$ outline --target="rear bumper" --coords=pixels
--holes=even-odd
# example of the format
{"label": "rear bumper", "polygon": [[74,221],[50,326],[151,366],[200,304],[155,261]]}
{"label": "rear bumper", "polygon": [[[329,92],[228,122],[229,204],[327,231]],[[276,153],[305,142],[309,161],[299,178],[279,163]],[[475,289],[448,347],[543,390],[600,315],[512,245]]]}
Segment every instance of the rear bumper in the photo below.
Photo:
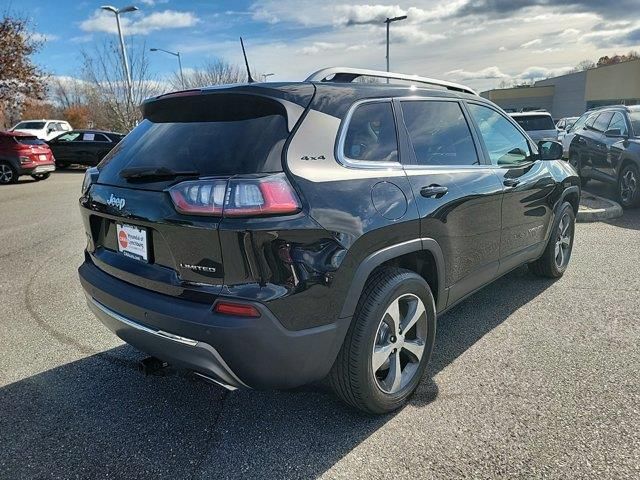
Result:
{"label": "rear bumper", "polygon": [[31,175],[35,174],[46,173],[55,171],[55,165],[53,162],[48,164],[37,163],[29,164],[24,164],[20,165],[19,170],[19,175]]}
{"label": "rear bumper", "polygon": [[161,294],[131,285],[105,273],[89,262],[85,262],[79,269],[79,275],[91,309],[101,322],[123,340],[138,349],[180,367],[189,369],[214,379],[225,386],[233,388],[280,389],[293,388],[324,378],[329,371],[341,346],[350,322],[349,317],[330,324],[301,331],[286,330],[263,303],[253,303],[262,312],[259,318],[234,317],[214,313],[210,305]]}

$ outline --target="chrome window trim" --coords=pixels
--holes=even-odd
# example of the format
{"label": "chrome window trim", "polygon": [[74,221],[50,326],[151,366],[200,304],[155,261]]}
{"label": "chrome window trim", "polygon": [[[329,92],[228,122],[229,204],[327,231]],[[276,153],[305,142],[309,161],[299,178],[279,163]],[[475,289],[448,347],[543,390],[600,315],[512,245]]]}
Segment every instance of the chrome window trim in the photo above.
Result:
{"label": "chrome window trim", "polygon": [[392,110],[394,124],[396,131],[396,137],[398,156],[400,156],[400,143],[398,137],[398,127],[393,107],[393,99],[390,97],[372,98],[359,100],[353,103],[342,121],[339,130],[338,139],[336,147],[335,157],[339,164],[345,167],[352,168],[381,170],[396,169],[401,170],[403,167],[400,161],[394,162],[383,162],[353,159],[344,155],[344,147],[346,136],[353,114],[357,108],[364,104],[373,103],[388,103]]}

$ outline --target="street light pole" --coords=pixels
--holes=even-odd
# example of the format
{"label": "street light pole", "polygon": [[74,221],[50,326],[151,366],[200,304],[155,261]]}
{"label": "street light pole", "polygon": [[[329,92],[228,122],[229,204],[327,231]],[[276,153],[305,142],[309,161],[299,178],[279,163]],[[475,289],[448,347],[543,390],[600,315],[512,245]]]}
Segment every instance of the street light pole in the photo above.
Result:
{"label": "street light pole", "polygon": [[181,80],[182,88],[186,90],[185,82],[184,78],[180,52],[174,52],[159,48],[150,48],[151,53],[152,52],[161,51],[171,55],[176,56],[178,60],[180,76]]}
{"label": "street light pole", "polygon": [[266,74],[262,74],[262,81],[265,82],[266,82],[266,79],[271,76],[276,75],[273,73],[268,73]]}
{"label": "street light pole", "polygon": [[[386,71],[388,72],[390,71],[389,48],[389,44],[390,42],[389,37],[390,25],[392,22],[399,21],[407,19],[406,15],[401,16],[390,18],[386,18],[385,22],[386,24]],[[389,81],[387,78],[387,84]]]}
{"label": "street light pole", "polygon": [[139,7],[133,6],[128,6],[121,9],[108,5],[101,6],[101,9],[114,13],[116,20],[120,44],[122,59],[124,67],[127,85],[129,104],[133,104],[133,97],[132,82],[128,59],[126,51],[122,29],[120,19],[120,14],[137,11]]}

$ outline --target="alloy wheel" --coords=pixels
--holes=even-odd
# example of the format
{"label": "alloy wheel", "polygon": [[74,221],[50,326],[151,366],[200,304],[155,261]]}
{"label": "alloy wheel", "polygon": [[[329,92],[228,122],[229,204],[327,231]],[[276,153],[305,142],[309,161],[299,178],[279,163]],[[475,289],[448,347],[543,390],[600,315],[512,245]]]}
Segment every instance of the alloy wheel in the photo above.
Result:
{"label": "alloy wheel", "polygon": [[6,184],[11,182],[13,179],[14,174],[12,168],[5,164],[0,164],[0,183]]}
{"label": "alloy wheel", "polygon": [[385,393],[393,394],[403,389],[414,377],[417,371],[424,353],[427,334],[427,314],[424,304],[420,298],[412,294],[406,294],[397,298],[389,305],[382,318],[378,327],[373,348],[371,365],[377,386]]}
{"label": "alloy wheel", "polygon": [[571,237],[572,233],[571,229],[572,225],[571,219],[568,213],[565,213],[562,217],[559,224],[557,232],[555,248],[555,261],[557,268],[561,269],[567,265],[570,257],[571,241]]}
{"label": "alloy wheel", "polygon": [[638,180],[636,177],[635,172],[631,169],[627,169],[623,174],[620,181],[620,196],[622,200],[626,204],[631,203],[635,197],[636,192],[638,188]]}

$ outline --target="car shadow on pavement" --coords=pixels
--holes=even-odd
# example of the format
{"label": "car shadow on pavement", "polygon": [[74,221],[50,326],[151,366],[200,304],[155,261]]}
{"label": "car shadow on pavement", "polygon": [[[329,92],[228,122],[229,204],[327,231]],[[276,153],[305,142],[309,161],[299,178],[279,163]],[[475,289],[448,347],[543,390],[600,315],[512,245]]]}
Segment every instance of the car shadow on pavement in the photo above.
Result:
{"label": "car shadow on pavement", "polygon": [[[395,415],[374,417],[362,415],[345,406],[323,387],[309,387],[290,392],[225,391],[204,381],[175,376],[143,376],[137,370],[137,363],[143,356],[130,347],[123,345],[44,372],[0,388],[0,478],[217,478],[316,478],[333,466],[361,443],[394,419]],[[438,389],[434,377],[515,311],[547,289],[554,282],[534,277],[524,268],[519,268],[476,294],[439,319],[435,349],[427,376],[406,408],[421,409],[420,415],[429,416],[429,404],[437,399]]]}
{"label": "car shadow on pavement", "polygon": [[[606,220],[605,223],[614,226],[627,229],[640,230],[640,208],[633,209],[624,209],[622,217],[610,220]],[[585,186],[585,191],[589,192],[614,201],[619,202],[618,196],[614,185],[592,180]]]}

